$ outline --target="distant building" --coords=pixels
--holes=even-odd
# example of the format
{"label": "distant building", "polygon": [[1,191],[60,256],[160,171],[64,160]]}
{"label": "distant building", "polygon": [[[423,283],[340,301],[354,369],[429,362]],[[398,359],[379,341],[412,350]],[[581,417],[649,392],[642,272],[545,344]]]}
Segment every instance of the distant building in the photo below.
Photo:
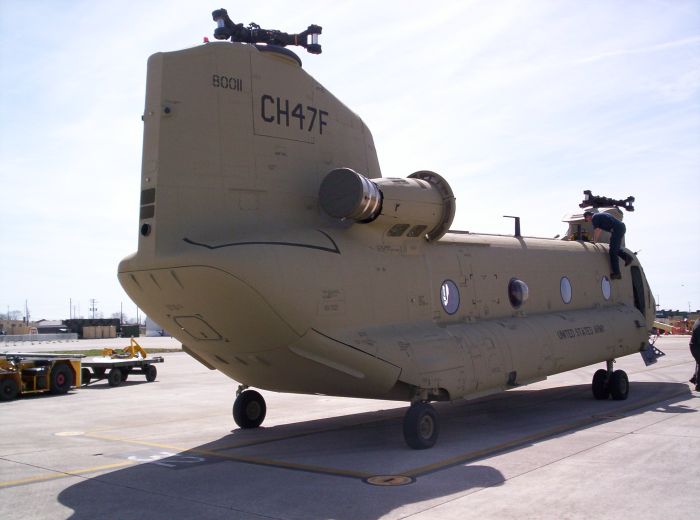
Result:
{"label": "distant building", "polygon": [[26,323],[22,320],[2,320],[0,323],[0,329],[4,335],[20,335],[29,333],[29,328]]}
{"label": "distant building", "polygon": [[[110,319],[72,319],[63,321],[64,326],[68,328],[70,332],[77,333],[80,339],[87,338],[91,339],[97,337],[101,338],[108,337],[116,337],[121,335],[121,326],[119,318],[112,318]],[[106,330],[110,331],[107,333],[103,332]]]}
{"label": "distant building", "polygon": [[62,322],[64,321],[48,320],[43,319],[33,323],[33,325],[39,334],[56,334],[69,333],[71,332],[67,326]]}

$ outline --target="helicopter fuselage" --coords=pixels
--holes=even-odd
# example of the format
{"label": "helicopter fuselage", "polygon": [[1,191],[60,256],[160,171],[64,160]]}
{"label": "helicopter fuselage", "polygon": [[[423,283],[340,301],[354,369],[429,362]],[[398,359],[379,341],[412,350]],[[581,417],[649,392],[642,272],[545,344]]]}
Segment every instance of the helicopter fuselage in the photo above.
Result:
{"label": "helicopter fuselage", "polygon": [[[449,231],[455,200],[443,179],[430,172],[418,172],[407,178],[382,178],[371,134],[362,121],[285,54],[240,43],[210,43],[190,49],[151,56],[148,67],[138,251],[119,264],[119,279],[128,294],[146,313],[180,341],[191,355],[242,384],[277,391],[413,401],[450,400],[488,394],[596,362],[607,361],[645,349],[655,304],[638,260],[623,269],[623,279],[610,281],[607,244]],[[357,197],[349,191],[354,182],[363,189]],[[340,173],[322,189],[324,180],[340,168]]]}

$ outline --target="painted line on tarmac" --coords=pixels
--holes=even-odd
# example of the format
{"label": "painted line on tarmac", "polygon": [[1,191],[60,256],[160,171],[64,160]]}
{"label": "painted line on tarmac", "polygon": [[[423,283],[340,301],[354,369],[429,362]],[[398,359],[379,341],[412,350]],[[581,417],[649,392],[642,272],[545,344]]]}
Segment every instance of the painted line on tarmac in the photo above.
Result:
{"label": "painted line on tarmac", "polygon": [[196,448],[187,448],[148,441],[144,441],[92,434],[89,433],[84,436],[101,440],[120,442],[141,445],[175,451],[179,454],[193,454],[249,464],[263,466],[335,476],[354,478],[362,480],[374,476],[374,474],[365,472],[320,466],[300,463],[296,463],[257,457],[224,453],[218,450],[211,450]]}
{"label": "painted line on tarmac", "polygon": [[134,465],[134,462],[128,461],[130,462],[124,462],[74,470],[67,470],[63,471],[55,470],[57,472],[27,478],[10,481],[0,482],[0,489],[30,484],[71,477],[81,477],[93,473],[101,471],[121,468]]}
{"label": "painted line on tarmac", "polygon": [[[266,438],[243,440],[222,445],[212,449],[212,451],[237,449],[251,447],[271,443],[289,440],[309,436],[347,430],[351,428],[359,428],[370,427],[375,424],[388,423],[402,416],[398,413],[391,415],[382,416],[365,421],[358,424],[344,424],[327,428],[321,428],[290,434],[284,434]],[[379,412],[387,412],[397,410],[404,413],[404,408],[380,410]],[[375,414],[375,411],[370,413]]]}
{"label": "painted line on tarmac", "polygon": [[688,387],[660,397],[656,396],[611,411],[617,416],[605,415],[594,415],[580,419],[536,433],[501,443],[497,445],[465,453],[431,464],[418,467],[402,472],[406,476],[415,478],[439,471],[447,468],[485,458],[526,444],[531,443],[569,431],[598,423],[610,422],[624,417],[622,414],[668,400],[688,393]]}
{"label": "painted line on tarmac", "polygon": [[191,452],[203,455],[208,455],[232,461],[291,470],[334,476],[354,478],[362,480],[372,477],[375,474],[358,471],[304,464],[287,462],[282,461],[230,454],[206,450],[190,450]]}

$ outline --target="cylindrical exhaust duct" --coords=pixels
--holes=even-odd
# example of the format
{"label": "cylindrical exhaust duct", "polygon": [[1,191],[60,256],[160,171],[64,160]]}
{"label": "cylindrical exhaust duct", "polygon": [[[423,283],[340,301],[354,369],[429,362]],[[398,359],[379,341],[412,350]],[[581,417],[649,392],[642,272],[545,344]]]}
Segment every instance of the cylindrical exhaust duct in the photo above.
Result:
{"label": "cylindrical exhaust duct", "polygon": [[417,172],[406,178],[379,178],[371,180],[348,168],[341,168],[331,171],[322,182],[319,194],[319,202],[324,211],[330,216],[341,219],[349,219],[361,223],[371,223],[371,228],[380,227],[387,238],[412,238],[423,237],[429,241],[438,240],[448,231],[455,213],[455,199],[449,184],[438,174],[428,171]]}
{"label": "cylindrical exhaust duct", "polygon": [[360,222],[370,222],[378,216],[381,210],[382,195],[377,185],[367,178],[348,168],[338,168],[328,173],[322,182],[319,193],[320,204],[325,212],[334,217],[344,219],[350,219]]}

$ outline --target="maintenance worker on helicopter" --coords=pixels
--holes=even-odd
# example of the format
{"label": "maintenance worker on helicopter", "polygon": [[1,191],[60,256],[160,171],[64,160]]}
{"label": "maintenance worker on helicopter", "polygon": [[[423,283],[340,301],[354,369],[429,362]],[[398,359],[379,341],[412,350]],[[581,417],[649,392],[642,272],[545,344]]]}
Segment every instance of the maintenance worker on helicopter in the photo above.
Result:
{"label": "maintenance worker on helicopter", "polygon": [[621,243],[626,231],[626,225],[613,216],[607,213],[594,213],[590,211],[585,211],[584,216],[585,222],[591,222],[594,228],[593,243],[596,243],[599,239],[602,231],[607,231],[611,233],[609,247],[609,251],[611,270],[611,279],[621,279],[618,256],[625,261],[625,266],[629,265],[633,260],[632,256],[621,250]]}

